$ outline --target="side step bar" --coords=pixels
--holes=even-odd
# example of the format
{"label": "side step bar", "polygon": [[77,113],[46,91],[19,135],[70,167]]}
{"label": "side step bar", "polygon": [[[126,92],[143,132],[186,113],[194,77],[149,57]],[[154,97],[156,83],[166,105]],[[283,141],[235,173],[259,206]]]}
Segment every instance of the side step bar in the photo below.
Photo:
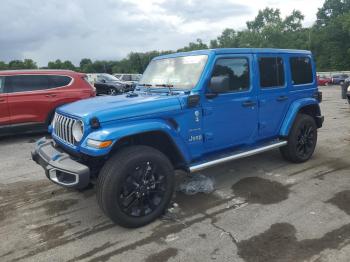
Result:
{"label": "side step bar", "polygon": [[226,156],[218,159],[211,160],[207,162],[192,165],[189,169],[191,173],[200,171],[201,170],[214,166],[227,162],[238,159],[250,156],[257,154],[287,145],[287,141],[279,141],[274,143],[247,151],[243,151],[237,152],[231,155]]}

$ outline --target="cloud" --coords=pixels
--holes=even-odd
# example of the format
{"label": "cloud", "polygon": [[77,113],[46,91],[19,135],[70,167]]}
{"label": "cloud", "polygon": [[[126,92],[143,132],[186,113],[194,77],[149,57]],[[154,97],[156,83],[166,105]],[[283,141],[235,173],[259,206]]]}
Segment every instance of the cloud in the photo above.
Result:
{"label": "cloud", "polygon": [[219,20],[230,17],[239,16],[250,14],[252,10],[247,5],[239,4],[228,1],[221,1],[199,0],[189,0],[185,1],[173,0],[169,0],[164,2],[159,5],[167,13],[174,14],[189,21],[198,20],[204,20],[208,21]]}
{"label": "cloud", "polygon": [[[245,28],[245,22],[254,18],[259,8],[264,8],[270,0],[245,0],[244,4],[235,0],[214,1],[210,0],[185,0],[181,1],[171,0],[103,0],[99,1],[89,0],[28,0],[24,1],[16,0],[1,0],[0,29],[0,60],[7,61],[17,59],[31,58],[36,61],[42,66],[53,60],[59,59],[72,61],[77,65],[82,58],[101,59],[120,59],[126,56],[130,51],[175,50],[199,38],[208,41],[221,33],[223,29],[228,27],[238,29]],[[269,6],[283,8],[289,12],[293,8],[299,8],[304,12],[304,3],[300,0],[285,0],[277,6]],[[322,0],[308,0],[313,3],[312,14],[314,15],[317,10],[316,5]]]}

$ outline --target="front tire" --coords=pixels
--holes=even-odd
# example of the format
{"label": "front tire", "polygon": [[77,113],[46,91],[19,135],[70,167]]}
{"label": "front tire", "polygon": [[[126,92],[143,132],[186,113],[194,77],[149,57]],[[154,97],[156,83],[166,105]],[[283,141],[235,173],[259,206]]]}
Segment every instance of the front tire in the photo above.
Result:
{"label": "front tire", "polygon": [[162,214],[168,206],[172,196],[174,188],[174,170],[172,165],[166,156],[159,151],[151,147],[145,146],[130,146],[113,155],[106,163],[100,172],[97,183],[97,199],[101,208],[108,217],[114,222],[122,226],[133,228],[143,226],[153,221]]}
{"label": "front tire", "polygon": [[310,159],[315,149],[317,141],[317,127],[314,118],[309,115],[303,114],[299,114],[296,119],[290,132],[288,138],[288,144],[285,146],[280,148],[280,151],[283,157],[287,160],[296,163],[301,163],[306,161]]}

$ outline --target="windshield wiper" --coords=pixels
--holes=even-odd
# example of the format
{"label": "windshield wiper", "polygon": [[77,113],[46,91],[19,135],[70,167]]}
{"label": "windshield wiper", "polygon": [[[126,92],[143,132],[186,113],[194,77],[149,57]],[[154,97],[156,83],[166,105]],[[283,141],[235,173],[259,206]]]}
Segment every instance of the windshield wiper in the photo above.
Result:
{"label": "windshield wiper", "polygon": [[158,84],[155,86],[159,87],[163,87],[168,88],[170,96],[171,95],[173,94],[171,87],[172,89],[173,85],[169,84]]}

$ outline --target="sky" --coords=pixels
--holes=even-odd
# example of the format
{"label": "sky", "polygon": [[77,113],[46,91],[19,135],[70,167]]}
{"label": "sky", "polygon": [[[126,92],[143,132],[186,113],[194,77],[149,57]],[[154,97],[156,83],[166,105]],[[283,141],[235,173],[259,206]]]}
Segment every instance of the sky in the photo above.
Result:
{"label": "sky", "polygon": [[199,38],[206,42],[217,37],[226,28],[241,30],[246,27],[246,21],[253,20],[260,9],[267,7],[280,9],[283,17],[289,14],[295,9],[299,10],[305,15],[304,26],[311,26],[316,18],[316,13],[325,0],[226,0],[102,0],[98,1],[94,0],[1,0],[0,25],[0,61],[8,61],[18,59],[30,58],[37,62],[40,67],[48,64],[46,63],[57,59],[69,60],[78,65],[82,58],[90,58],[94,60],[115,60],[123,58],[130,52],[142,52],[154,50],[176,50]]}

